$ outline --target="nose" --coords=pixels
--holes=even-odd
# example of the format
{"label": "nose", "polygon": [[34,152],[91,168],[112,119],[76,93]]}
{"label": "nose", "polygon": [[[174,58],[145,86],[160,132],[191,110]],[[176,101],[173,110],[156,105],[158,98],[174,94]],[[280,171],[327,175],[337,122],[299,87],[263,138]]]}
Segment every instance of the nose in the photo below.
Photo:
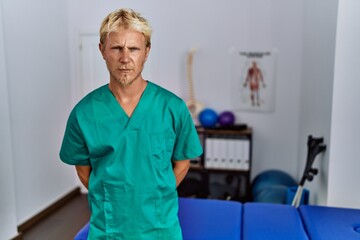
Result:
{"label": "nose", "polygon": [[130,61],[129,49],[128,51],[128,49],[124,49],[121,54],[120,59],[121,62],[126,63]]}

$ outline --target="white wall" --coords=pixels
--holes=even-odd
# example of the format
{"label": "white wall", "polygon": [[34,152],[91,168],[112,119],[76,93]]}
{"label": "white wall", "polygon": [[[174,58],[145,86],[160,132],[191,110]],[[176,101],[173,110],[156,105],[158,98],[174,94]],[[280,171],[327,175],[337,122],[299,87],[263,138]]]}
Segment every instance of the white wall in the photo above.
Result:
{"label": "white wall", "polygon": [[[264,170],[271,168],[281,169],[296,177],[298,139],[299,101],[301,74],[303,6],[302,1],[241,0],[217,1],[202,0],[192,1],[188,0],[176,1],[155,0],[150,2],[129,0],[123,1],[78,0],[69,2],[69,28],[72,70],[71,71],[75,92],[80,92],[78,60],[78,40],[79,32],[97,32],[101,21],[109,12],[121,7],[130,7],[142,13],[150,22],[154,30],[150,58],[152,75],[149,79],[173,91],[187,100],[186,55],[189,49],[193,47],[197,48],[194,60],[194,77],[196,93],[199,100],[218,111],[232,109],[230,91],[232,86],[230,76],[230,49],[234,47],[241,50],[267,50],[278,49],[278,63],[276,85],[276,101],[275,112],[269,113],[237,112],[238,122],[244,122],[254,128],[253,176]],[[74,100],[78,100],[78,95]]]}
{"label": "white wall", "polygon": [[3,21],[2,23],[3,15],[2,2],[0,2],[0,188],[1,192],[0,197],[0,239],[9,239],[15,236],[17,232],[16,225],[16,216],[15,193],[15,188],[12,155],[12,140],[10,128],[11,125],[9,115],[9,105],[8,100],[6,70],[5,52],[3,38]]}
{"label": "white wall", "polygon": [[[301,85],[301,99],[299,137],[299,142],[310,134],[320,137],[324,137],[327,150],[325,154],[318,157],[314,165],[321,171],[313,182],[305,184],[311,190],[312,204],[360,208],[360,189],[355,186],[360,179],[358,172],[360,165],[358,160],[359,152],[358,147],[360,142],[358,136],[360,132],[359,127],[360,113],[357,104],[360,96],[358,92],[360,74],[359,70],[360,56],[360,49],[358,43],[360,39],[359,11],[360,7],[358,1],[350,0],[334,0],[305,1],[304,30],[303,81]],[[299,144],[299,174],[303,169],[306,156],[306,146]]]}
{"label": "white wall", "polygon": [[358,185],[360,181],[360,176],[359,172],[360,166],[360,137],[360,109],[358,105],[360,101],[360,96],[359,92],[360,86],[360,18],[360,2],[355,0],[339,0],[339,7],[336,40],[335,69],[333,99],[331,136],[330,155],[328,201],[328,205],[347,207],[360,208],[360,191]]}
{"label": "white wall", "polygon": [[3,27],[7,80],[8,88],[0,88],[6,91],[9,98],[9,110],[4,113],[10,112],[12,148],[13,148],[12,161],[14,168],[17,224],[21,223],[45,208],[76,186],[74,170],[60,162],[58,155],[67,117],[71,107],[71,90],[69,68],[69,54],[67,34],[67,3],[63,1],[56,1],[34,0],[30,1],[10,0],[3,0]]}
{"label": "white wall", "polygon": [[301,176],[306,163],[307,151],[307,138],[310,134],[316,137],[324,137],[324,143],[328,146],[327,151],[323,154],[318,155],[313,166],[319,169],[319,175],[315,177],[313,182],[307,182],[305,187],[310,189],[311,202],[323,205],[326,204],[327,192],[330,137],[332,102],[332,94],[334,74],[335,39],[336,33],[337,9],[337,4],[338,0],[318,0],[316,1],[304,1],[304,17],[303,48],[302,65],[301,96],[299,120],[299,125],[298,164],[299,176]]}

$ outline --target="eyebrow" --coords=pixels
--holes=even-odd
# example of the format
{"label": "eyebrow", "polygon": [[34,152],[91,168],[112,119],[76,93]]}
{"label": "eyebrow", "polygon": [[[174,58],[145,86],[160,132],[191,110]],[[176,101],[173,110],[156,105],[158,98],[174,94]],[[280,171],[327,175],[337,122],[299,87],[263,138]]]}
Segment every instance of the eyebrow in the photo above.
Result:
{"label": "eyebrow", "polygon": [[125,46],[124,44],[116,44],[116,43],[112,45],[111,44],[110,48],[118,48],[125,49],[123,48],[132,49],[141,49],[141,47],[134,45],[129,45]]}

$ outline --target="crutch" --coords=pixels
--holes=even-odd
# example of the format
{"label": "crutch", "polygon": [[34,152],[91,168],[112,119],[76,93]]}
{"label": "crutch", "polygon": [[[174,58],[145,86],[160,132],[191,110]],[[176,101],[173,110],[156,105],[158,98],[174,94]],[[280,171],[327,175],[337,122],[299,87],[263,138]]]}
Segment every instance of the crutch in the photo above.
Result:
{"label": "crutch", "polygon": [[296,193],[292,202],[292,206],[293,206],[297,208],[300,204],[303,192],[304,185],[306,181],[306,180],[311,181],[313,180],[314,176],[318,174],[318,169],[312,167],[314,161],[317,155],[322,152],[326,150],[326,145],[323,144],[323,138],[313,138],[312,135],[309,135],[307,145],[308,149],[306,165],[304,170],[303,175],[298,185],[298,187]]}

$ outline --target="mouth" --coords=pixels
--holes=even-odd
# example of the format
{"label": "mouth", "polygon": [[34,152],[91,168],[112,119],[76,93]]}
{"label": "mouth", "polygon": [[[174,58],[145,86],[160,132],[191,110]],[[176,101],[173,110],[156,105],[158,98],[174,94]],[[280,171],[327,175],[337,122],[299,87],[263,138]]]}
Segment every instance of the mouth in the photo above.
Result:
{"label": "mouth", "polygon": [[128,73],[132,71],[132,69],[117,69],[121,72],[124,73]]}
{"label": "mouth", "polygon": [[121,70],[131,70],[134,69],[130,66],[119,66],[118,69]]}

